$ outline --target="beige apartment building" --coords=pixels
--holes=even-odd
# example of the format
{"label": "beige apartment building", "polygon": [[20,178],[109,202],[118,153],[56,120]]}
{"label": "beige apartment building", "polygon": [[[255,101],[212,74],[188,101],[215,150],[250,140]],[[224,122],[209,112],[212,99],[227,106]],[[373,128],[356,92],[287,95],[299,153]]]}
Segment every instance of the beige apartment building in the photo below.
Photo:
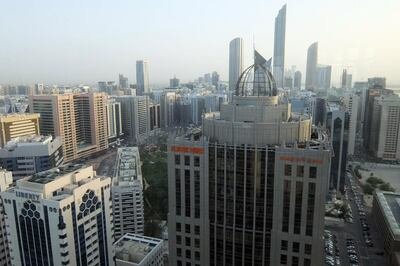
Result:
{"label": "beige apartment building", "polygon": [[16,114],[4,115],[0,116],[0,146],[3,147],[10,140],[14,138],[32,135],[39,135],[39,122],[40,114],[34,113],[30,114]]}
{"label": "beige apartment building", "polygon": [[108,147],[106,106],[107,96],[105,93],[84,93],[80,94],[66,94],[44,95],[30,95],[30,112],[39,113],[41,118],[40,123],[41,133],[44,135],[61,136],[63,140],[63,148],[64,162],[68,162],[72,160],[89,156],[89,155],[107,148]]}

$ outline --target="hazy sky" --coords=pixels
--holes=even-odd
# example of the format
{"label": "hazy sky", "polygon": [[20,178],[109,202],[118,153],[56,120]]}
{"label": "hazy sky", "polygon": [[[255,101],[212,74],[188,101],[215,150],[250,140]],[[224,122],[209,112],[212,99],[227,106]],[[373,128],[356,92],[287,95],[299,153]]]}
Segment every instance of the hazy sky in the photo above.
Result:
{"label": "hazy sky", "polygon": [[[183,81],[191,80],[207,72],[218,71],[224,81],[228,79],[228,48],[230,40],[239,36],[244,38],[246,65],[250,64],[254,35],[256,48],[267,58],[272,57],[273,43],[274,18],[285,1],[274,0],[205,0],[201,1],[177,0],[160,0],[150,1],[128,0],[124,1],[76,0],[63,1],[45,0],[0,0],[0,83],[28,83],[43,82],[48,84],[75,83],[92,83],[101,80],[117,80],[119,72],[125,74],[131,83],[135,82],[135,61],[140,58],[149,60],[151,84],[167,84],[169,79],[175,75]],[[347,67],[353,75],[353,80],[362,80],[372,76],[386,76],[388,84],[400,84],[400,21],[399,16],[400,0],[338,0],[334,1],[312,0],[288,0],[287,5],[286,54],[285,64],[287,68],[295,64],[304,74],[307,47],[314,41],[319,41],[319,63],[333,65],[332,83],[337,85],[342,68]]]}

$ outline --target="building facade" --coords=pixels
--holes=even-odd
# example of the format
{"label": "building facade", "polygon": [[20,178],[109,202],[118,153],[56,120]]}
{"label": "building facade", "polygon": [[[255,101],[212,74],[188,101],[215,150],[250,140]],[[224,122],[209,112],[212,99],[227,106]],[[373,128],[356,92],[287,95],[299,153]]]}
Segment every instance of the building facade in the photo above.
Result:
{"label": "building facade", "polygon": [[118,102],[113,98],[109,98],[106,105],[107,121],[108,142],[110,146],[111,145],[119,144],[123,137],[121,111],[121,104]]}
{"label": "building facade", "polygon": [[152,104],[148,96],[119,96],[114,99],[121,104],[121,108],[122,130],[124,134],[124,139],[130,143],[137,145],[142,143],[146,141],[149,137],[155,133],[156,127],[155,128],[156,122],[153,126],[154,131],[152,129],[151,108]]}
{"label": "building facade", "polygon": [[41,115],[40,124],[42,135],[60,136],[63,141],[63,152],[64,162],[68,162],[85,157],[108,148],[107,111],[106,112],[107,96],[105,93],[84,93],[80,94],[72,94],[36,95],[30,96],[30,111]]}
{"label": "building facade", "polygon": [[140,60],[136,61],[136,81],[137,91],[136,91],[139,96],[147,94],[151,92],[149,84],[149,76],[148,61],[144,60]]}
{"label": "building facade", "polygon": [[4,147],[5,144],[12,139],[17,137],[21,137],[33,135],[40,135],[40,129],[39,122],[40,114],[35,113],[31,114],[16,114],[4,115],[0,116],[0,147]]}
{"label": "building facade", "polygon": [[374,105],[371,122],[373,126],[371,130],[371,143],[370,143],[374,156],[381,159],[393,161],[400,160],[400,98],[396,95],[389,96],[376,97],[374,100]]}
{"label": "building facade", "polygon": [[305,86],[307,90],[315,90],[317,86],[317,72],[318,52],[318,44],[319,43],[315,42],[308,48],[307,55],[306,76]]}
{"label": "building facade", "polygon": [[[0,266],[6,266],[11,265],[10,262],[11,264],[9,253],[9,249],[7,239],[7,234],[4,213],[4,204],[2,198],[0,194]],[[5,191],[9,188],[11,187],[13,180],[12,173],[6,170],[2,169],[0,169],[0,193]]]}
{"label": "building facade", "polygon": [[138,147],[125,147],[123,148],[119,148],[117,152],[115,171],[115,176],[113,177],[112,198],[113,203],[114,227],[115,238],[118,239],[128,233],[132,233],[142,235],[144,232],[144,213],[143,190],[143,180],[141,170],[141,163]]}
{"label": "building facade", "polygon": [[229,45],[229,89],[230,91],[234,91],[236,87],[236,84],[243,70],[243,39],[238,37],[232,40]]}
{"label": "building facade", "polygon": [[274,44],[273,68],[273,75],[275,79],[278,88],[282,88],[284,84],[284,75],[285,67],[284,69],[285,57],[285,44],[286,22],[286,3],[279,11],[278,15],[275,19]]}
{"label": "building facade", "polygon": [[31,136],[29,137],[22,137],[14,139],[6,144],[4,148],[0,149],[0,164],[2,168],[12,172],[14,180],[20,179],[20,178],[32,175],[39,172],[45,171],[58,166],[63,163],[62,141],[60,137],[53,138],[52,136]]}
{"label": "building facade", "polygon": [[[172,265],[291,265],[322,265],[324,257],[323,241],[324,219],[324,205],[329,176],[330,156],[329,144],[322,133],[316,141],[311,139],[311,120],[306,116],[296,116],[291,113],[289,104],[281,103],[277,97],[272,74],[265,68],[250,80],[244,75],[240,83],[255,82],[251,86],[253,94],[247,95],[249,86],[238,90],[230,103],[222,104],[220,112],[208,113],[204,116],[201,134],[171,137],[168,147],[168,173],[169,201],[169,258]],[[261,68],[256,63],[253,68]]]}
{"label": "building facade", "polygon": [[69,164],[62,167],[52,169],[17,181],[16,186],[0,194],[3,199],[5,212],[5,221],[9,235],[10,256],[12,265],[113,265],[112,245],[113,241],[111,194],[111,179],[107,177],[97,177],[91,167]]}

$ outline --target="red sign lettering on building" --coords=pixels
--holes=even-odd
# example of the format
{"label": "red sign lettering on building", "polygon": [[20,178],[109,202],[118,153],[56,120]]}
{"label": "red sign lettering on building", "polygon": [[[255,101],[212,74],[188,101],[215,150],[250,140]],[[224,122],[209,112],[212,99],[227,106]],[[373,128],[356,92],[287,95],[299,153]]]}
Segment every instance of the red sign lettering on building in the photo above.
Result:
{"label": "red sign lettering on building", "polygon": [[188,153],[198,154],[200,155],[204,153],[204,149],[199,147],[195,147],[177,146],[172,146],[170,150],[171,150],[171,152]]}

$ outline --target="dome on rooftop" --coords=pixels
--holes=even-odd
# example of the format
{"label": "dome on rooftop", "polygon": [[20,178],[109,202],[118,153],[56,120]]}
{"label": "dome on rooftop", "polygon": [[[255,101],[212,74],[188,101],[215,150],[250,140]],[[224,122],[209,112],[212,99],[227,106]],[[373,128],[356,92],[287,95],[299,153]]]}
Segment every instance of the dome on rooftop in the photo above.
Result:
{"label": "dome on rooftop", "polygon": [[274,78],[272,74],[269,70],[271,62],[271,59],[267,61],[256,51],[255,52],[254,64],[245,69],[237,81],[235,95],[238,96],[277,96],[277,91],[276,84]]}

